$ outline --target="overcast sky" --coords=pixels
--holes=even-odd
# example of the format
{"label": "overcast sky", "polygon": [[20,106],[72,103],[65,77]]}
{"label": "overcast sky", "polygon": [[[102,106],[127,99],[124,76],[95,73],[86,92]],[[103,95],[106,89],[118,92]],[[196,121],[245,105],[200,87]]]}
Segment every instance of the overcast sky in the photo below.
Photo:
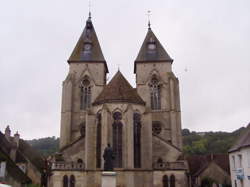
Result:
{"label": "overcast sky", "polygon": [[[122,72],[133,86],[135,85],[135,77],[133,73],[133,64],[147,31],[147,10],[151,10],[152,29],[167,51],[174,60],[173,69],[180,82],[182,117],[182,127],[197,131],[232,131],[242,126],[246,126],[250,121],[250,0],[244,0],[142,0],[131,1],[127,0],[92,0],[92,19],[105,57],[110,71],[108,77],[111,78],[117,70],[119,63]],[[60,126],[61,93],[62,83],[68,72],[68,66],[67,61],[84,27],[88,14],[88,0],[9,0],[1,2],[0,13],[0,87],[1,91],[0,104],[0,130],[4,131],[6,125],[10,125],[13,133],[18,130],[22,138],[28,139],[52,136],[59,136]]]}

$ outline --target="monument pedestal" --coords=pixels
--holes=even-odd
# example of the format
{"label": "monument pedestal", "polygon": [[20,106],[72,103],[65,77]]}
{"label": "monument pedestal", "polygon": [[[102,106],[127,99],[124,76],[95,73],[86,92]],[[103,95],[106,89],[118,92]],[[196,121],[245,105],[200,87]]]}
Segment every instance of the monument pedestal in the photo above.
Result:
{"label": "monument pedestal", "polygon": [[106,171],[102,172],[102,187],[116,187],[116,172],[110,171]]}

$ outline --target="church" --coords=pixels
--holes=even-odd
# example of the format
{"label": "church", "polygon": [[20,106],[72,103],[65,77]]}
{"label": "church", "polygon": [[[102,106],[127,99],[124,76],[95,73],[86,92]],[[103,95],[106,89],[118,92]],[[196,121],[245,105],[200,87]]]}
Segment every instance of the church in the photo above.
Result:
{"label": "church", "polygon": [[49,181],[49,186],[56,187],[101,187],[104,164],[103,153],[109,143],[114,151],[114,159],[113,163],[116,174],[116,187],[188,187],[188,163],[184,160],[182,150],[181,117],[179,87],[179,81],[172,71],[173,60],[158,39],[149,25],[146,35],[134,63],[134,72],[136,76],[136,87],[134,89],[119,70],[109,82],[107,83],[108,65],[105,59],[90,15],[87,20],[85,27],[68,61],[69,71],[63,83],[61,117],[60,142],[60,151],[53,159]]}

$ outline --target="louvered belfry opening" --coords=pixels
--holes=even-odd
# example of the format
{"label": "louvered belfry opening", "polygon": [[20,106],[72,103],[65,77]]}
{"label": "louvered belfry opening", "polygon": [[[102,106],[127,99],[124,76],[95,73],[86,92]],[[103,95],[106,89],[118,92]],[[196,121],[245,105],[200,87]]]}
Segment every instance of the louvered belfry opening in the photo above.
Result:
{"label": "louvered belfry opening", "polygon": [[160,110],[161,108],[161,102],[160,87],[158,79],[155,77],[153,77],[150,84],[151,94],[151,109],[154,110]]}
{"label": "louvered belfry opening", "polygon": [[121,121],[122,117],[122,114],[119,112],[115,112],[113,115],[114,122],[112,126],[113,126],[113,149],[115,157],[114,162],[114,167],[117,168],[122,168],[122,133],[123,125]]}
{"label": "louvered belfry opening", "polygon": [[86,77],[81,83],[81,103],[80,107],[82,110],[86,110],[86,109],[90,108],[91,104],[91,89],[90,82]]}

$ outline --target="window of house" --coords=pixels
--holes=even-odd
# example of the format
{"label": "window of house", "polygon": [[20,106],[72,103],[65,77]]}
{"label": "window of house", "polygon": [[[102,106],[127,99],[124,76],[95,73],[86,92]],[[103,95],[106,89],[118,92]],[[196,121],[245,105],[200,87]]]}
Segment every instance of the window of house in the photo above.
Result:
{"label": "window of house", "polygon": [[80,108],[83,110],[87,110],[85,109],[90,108],[91,102],[91,90],[90,81],[88,79],[84,79],[81,83],[81,103]]}
{"label": "window of house", "polygon": [[232,156],[232,160],[233,168],[234,170],[236,168],[235,161],[235,156]]}
{"label": "window of house", "polygon": [[116,168],[122,168],[122,134],[123,125],[121,121],[122,117],[122,114],[119,112],[115,112],[113,115],[113,117],[114,121],[112,126],[113,130],[113,150],[115,155],[114,166]]}
{"label": "window of house", "polygon": [[239,164],[238,163],[239,168],[242,168],[242,155],[239,154],[238,156],[238,160]]}
{"label": "window of house", "polygon": [[134,113],[134,167],[136,168],[140,168],[141,166],[141,115],[137,113]]}
{"label": "window of house", "polygon": [[248,167],[250,167],[250,150],[248,150],[247,153],[247,157]]}
{"label": "window of house", "polygon": [[150,84],[151,94],[150,92],[151,96],[151,109],[154,110],[160,110],[161,108],[161,103],[160,88],[159,82],[157,78],[155,77],[153,77]]}
{"label": "window of house", "polygon": [[0,177],[5,177],[6,169],[6,163],[7,162],[3,161],[1,162],[0,163]]}

